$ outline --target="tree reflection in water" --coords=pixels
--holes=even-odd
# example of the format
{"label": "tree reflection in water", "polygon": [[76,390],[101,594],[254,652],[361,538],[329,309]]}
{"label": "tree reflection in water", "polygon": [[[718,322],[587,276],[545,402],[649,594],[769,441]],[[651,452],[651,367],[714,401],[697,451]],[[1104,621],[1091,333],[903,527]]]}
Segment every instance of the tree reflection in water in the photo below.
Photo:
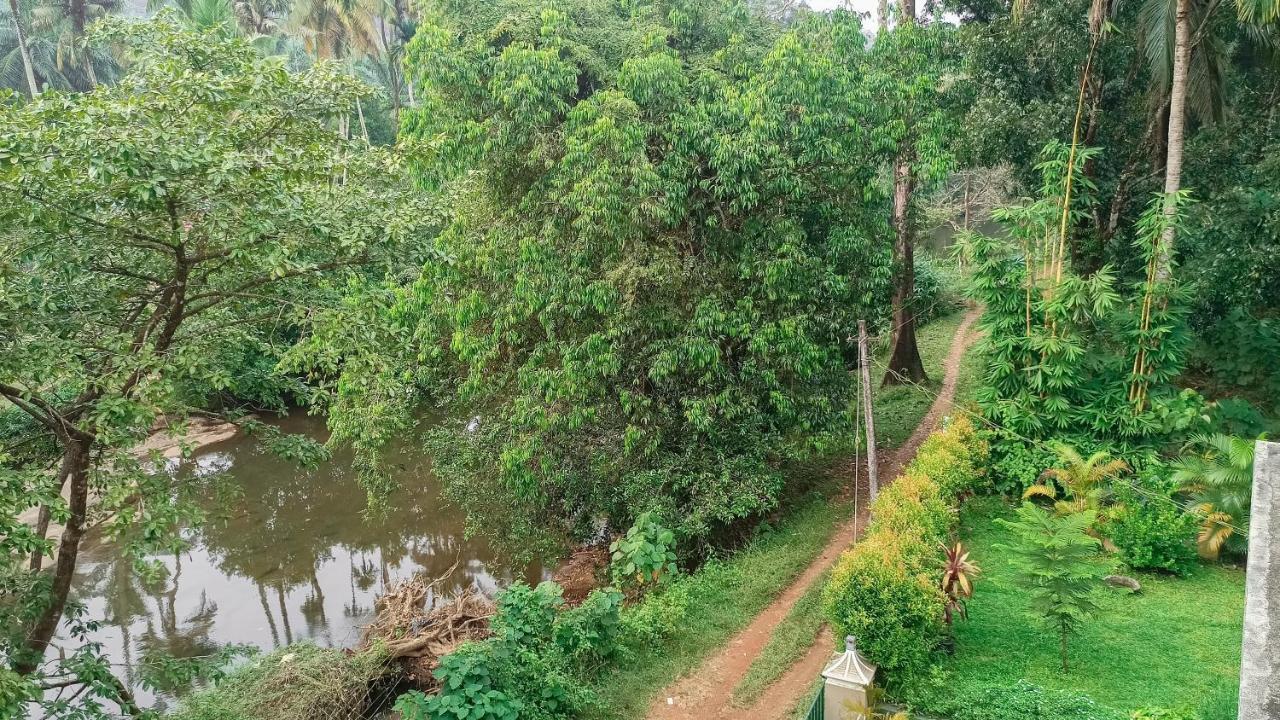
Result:
{"label": "tree reflection in water", "polygon": [[[250,644],[266,650],[304,640],[327,646],[348,646],[358,642],[361,626],[369,620],[375,598],[390,584],[420,572],[436,578],[458,565],[439,589],[448,596],[473,585],[488,593],[517,576],[479,540],[464,540],[462,514],[442,506],[427,459],[407,448],[394,450],[391,456],[401,488],[390,500],[386,513],[365,517],[365,492],[358,486],[348,456],[341,454],[314,470],[301,469],[259,449],[251,439],[239,438],[204,449],[173,471],[186,482],[195,482],[209,520],[184,532],[191,546],[178,555],[156,556],[169,572],[159,587],[146,587],[116,545],[97,537],[86,549],[74,592],[94,616],[105,620],[95,637],[113,661],[128,664],[127,679],[137,687],[137,662],[154,652],[186,657],[211,654],[227,644]],[[296,416],[280,421],[285,430],[324,439],[322,418]],[[517,575],[533,583],[545,576],[542,568],[532,568]],[[139,689],[140,699],[163,701]]]}

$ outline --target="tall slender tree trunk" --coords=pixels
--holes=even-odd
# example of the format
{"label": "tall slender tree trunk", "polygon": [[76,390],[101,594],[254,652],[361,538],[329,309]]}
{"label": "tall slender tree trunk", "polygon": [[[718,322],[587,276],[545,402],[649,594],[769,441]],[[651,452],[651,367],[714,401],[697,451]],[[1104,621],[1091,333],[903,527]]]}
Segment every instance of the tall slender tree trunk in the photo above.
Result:
{"label": "tall slender tree trunk", "polygon": [[[905,140],[897,159],[894,170],[893,219],[895,234],[893,254],[895,272],[892,299],[892,351],[882,385],[892,385],[907,382],[921,382],[927,379],[919,352],[915,330],[915,311],[909,305],[914,289],[914,232],[910,210],[914,184],[914,176],[911,162],[914,148],[909,146],[910,140]],[[900,24],[915,23],[915,0],[899,0]]]}
{"label": "tall slender tree trunk", "polygon": [[25,30],[22,24],[20,9],[17,0],[9,0],[12,19],[15,27],[16,38],[30,95],[33,99],[39,92],[33,69],[33,65],[27,41]]}
{"label": "tall slender tree trunk", "polygon": [[1172,222],[1177,212],[1176,193],[1180,192],[1185,135],[1186,101],[1191,49],[1190,0],[1178,0],[1175,23],[1175,46],[1171,81],[1164,191],[1165,195],[1163,211],[1168,223],[1163,232],[1157,254],[1157,281],[1167,281],[1171,274],[1171,267],[1176,230]]}
{"label": "tall slender tree trunk", "polygon": [[878,33],[883,33],[887,32],[889,23],[889,0],[879,0],[877,11],[877,21]]}
{"label": "tall slender tree trunk", "polygon": [[915,314],[910,302],[914,289],[914,236],[910,215],[910,205],[914,182],[910,161],[900,158],[894,169],[893,223],[895,232],[894,255],[894,288],[892,298],[892,351],[882,385],[892,385],[907,382],[921,382],[927,379],[919,352],[915,330]]}
{"label": "tall slender tree trunk", "polygon": [[75,570],[80,544],[86,524],[90,460],[92,441],[74,436],[64,442],[63,465],[67,468],[69,487],[69,517],[60,539],[48,601],[28,634],[23,656],[13,664],[13,669],[20,674],[29,674],[37,668],[55,633],[65,608]]}
{"label": "tall slender tree trunk", "polygon": [[363,139],[367,146],[369,143],[369,136],[364,114],[362,108],[362,102],[358,97],[356,100],[356,106],[359,123]]}
{"label": "tall slender tree trunk", "polygon": [[[85,0],[72,0],[70,5],[74,39],[78,44],[82,43],[85,35],[86,13]],[[84,68],[91,89],[97,87],[98,83],[91,56],[87,47],[83,48]]]}

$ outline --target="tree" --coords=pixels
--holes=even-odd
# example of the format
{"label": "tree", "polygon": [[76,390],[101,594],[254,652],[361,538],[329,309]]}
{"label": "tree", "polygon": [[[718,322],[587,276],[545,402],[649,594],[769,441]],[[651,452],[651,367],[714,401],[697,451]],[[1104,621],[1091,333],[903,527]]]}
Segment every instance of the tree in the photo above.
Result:
{"label": "tree", "polygon": [[443,405],[470,422],[439,428],[428,434],[448,496],[464,507],[472,527],[524,556],[594,532],[599,518],[622,530],[647,509],[667,519],[682,548],[696,548],[716,531],[773,508],[784,485],[783,464],[833,445],[848,422],[847,340],[886,276],[887,200],[875,185],[885,124],[860,73],[864,42],[858,22],[850,13],[807,16],[779,38],[770,22],[720,3],[585,4],[568,15],[538,1],[430,4],[407,52],[420,106],[405,112],[403,127],[424,185],[451,196],[452,215],[439,241],[456,263],[428,268],[407,287],[373,289],[370,301],[389,306],[384,321],[370,325],[339,314],[318,326],[307,347],[343,371],[325,381],[333,392],[334,434],[372,458],[385,438],[412,426],[412,401]]}
{"label": "tree", "polygon": [[1174,464],[1173,481],[1192,496],[1196,512],[1203,522],[1197,540],[1200,553],[1204,558],[1217,559],[1224,547],[1236,553],[1246,550],[1253,485],[1253,464],[1255,443],[1248,439],[1220,434],[1194,436],[1184,449],[1184,453]]}
{"label": "tree", "polygon": [[[40,533],[18,533],[25,543],[4,556],[3,578],[26,590],[19,605],[0,610],[0,648],[12,669],[38,688],[48,676],[82,678],[75,664],[42,661],[65,611],[92,493],[126,522],[138,522],[140,543],[170,547],[181,513],[168,486],[148,475],[128,449],[158,423],[175,433],[194,411],[182,389],[194,381],[224,386],[231,381],[222,346],[295,320],[357,274],[376,272],[430,214],[397,181],[399,165],[386,154],[352,148],[325,128],[325,121],[347,110],[363,88],[328,62],[297,74],[286,71],[280,59],[264,58],[243,41],[181,30],[169,19],[142,24],[103,20],[90,31],[92,40],[127,45],[133,58],[128,81],[90,94],[46,94],[27,104],[0,108],[7,133],[0,140],[0,307],[0,398],[29,416],[57,450],[56,477],[35,469],[0,468],[15,493],[6,510],[38,504],[64,524],[51,571],[27,571],[21,551],[47,554],[53,547]],[[125,498],[141,493],[148,513],[135,515]],[[12,513],[2,518],[7,533],[21,526]],[[66,506],[56,499],[61,487],[68,493]]]}
{"label": "tree", "polygon": [[[1023,493],[1023,500],[1035,497],[1045,497],[1056,501],[1055,508],[1060,515],[1100,509],[1103,495],[1106,491],[1105,482],[1128,470],[1128,464],[1123,460],[1113,457],[1106,451],[1100,450],[1085,458],[1072,447],[1058,442],[1053,448],[1059,459],[1059,466],[1045,470],[1041,476],[1041,483],[1030,486]],[[1058,493],[1054,486],[1043,483],[1045,479],[1053,480],[1065,491],[1066,499],[1058,500]]]}
{"label": "tree", "polygon": [[[1160,239],[1158,269],[1158,277],[1164,281],[1171,273],[1176,231],[1176,201],[1182,189],[1182,173],[1189,99],[1193,90],[1199,93],[1198,106],[1216,112],[1221,103],[1219,89],[1222,83],[1220,61],[1207,39],[1206,29],[1220,3],[1201,0],[1148,0],[1143,10],[1146,51],[1159,87],[1168,87],[1168,111],[1164,184],[1166,225]],[[1239,21],[1253,26],[1280,21],[1280,0],[1235,0]]]}
{"label": "tree", "polygon": [[942,67],[941,50],[946,25],[924,26],[915,21],[913,0],[901,0],[898,25],[890,32],[877,35],[868,68],[882,84],[883,101],[893,118],[893,187],[892,222],[894,230],[893,259],[894,274],[892,300],[891,353],[882,384],[917,383],[927,380],[916,338],[916,317],[919,309],[910,307],[915,285],[915,263],[914,259],[916,224],[913,208],[913,199],[919,184],[943,179],[949,160],[945,145],[947,115],[939,99]]}
{"label": "tree", "polygon": [[39,93],[39,89],[36,83],[33,67],[33,62],[27,42],[26,33],[23,26],[22,12],[17,0],[9,0],[10,19],[14,30],[16,45],[30,97],[34,98]]}
{"label": "tree", "polygon": [[997,519],[998,523],[1012,532],[1018,541],[1016,545],[998,546],[1012,553],[1012,562],[1032,595],[1032,608],[1057,636],[1062,670],[1068,672],[1068,646],[1070,637],[1086,622],[1096,614],[1098,607],[1092,598],[1102,573],[1095,557],[1100,542],[1086,533],[1096,520],[1096,513],[1092,510],[1057,517],[1030,503],[1024,503],[1017,512],[1017,521]]}

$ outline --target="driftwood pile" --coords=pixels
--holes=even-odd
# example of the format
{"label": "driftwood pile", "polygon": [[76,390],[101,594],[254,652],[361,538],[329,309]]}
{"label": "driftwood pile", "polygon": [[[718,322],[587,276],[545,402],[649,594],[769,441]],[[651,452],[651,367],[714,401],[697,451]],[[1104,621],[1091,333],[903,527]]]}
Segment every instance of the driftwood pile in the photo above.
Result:
{"label": "driftwood pile", "polygon": [[[434,591],[447,575],[431,581],[418,577],[394,585],[375,602],[375,616],[373,622],[365,628],[361,645],[368,648],[378,643],[390,659],[402,665],[410,681],[423,688],[429,688],[434,683],[431,673],[439,665],[439,659],[466,641],[483,639],[490,636],[489,622],[495,611],[493,602],[471,587],[452,598],[439,598]],[[435,601],[428,607],[428,600]]]}

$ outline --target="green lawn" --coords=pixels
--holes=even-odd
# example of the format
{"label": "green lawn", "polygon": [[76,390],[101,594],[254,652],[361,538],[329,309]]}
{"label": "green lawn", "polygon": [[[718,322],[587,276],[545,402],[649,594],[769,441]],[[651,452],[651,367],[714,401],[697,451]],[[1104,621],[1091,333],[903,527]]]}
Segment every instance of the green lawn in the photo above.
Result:
{"label": "green lawn", "polygon": [[1080,692],[1107,706],[1126,711],[1145,705],[1202,710],[1205,720],[1212,720],[1234,712],[1229,706],[1238,681],[1244,597],[1244,572],[1239,569],[1214,566],[1199,567],[1191,577],[1181,579],[1163,575],[1136,574],[1144,589],[1139,595],[1103,586],[1098,593],[1102,611],[1071,643],[1071,672],[1064,674],[1060,671],[1055,638],[1045,633],[1030,611],[1028,595],[1016,582],[1005,553],[994,545],[1012,541],[1011,535],[992,521],[997,517],[1011,517],[1011,508],[998,499],[982,498],[969,502],[962,512],[962,533],[982,571],[969,606],[969,619],[956,624],[956,653],[944,666],[966,680],[1011,683],[1022,678],[1045,687]]}

